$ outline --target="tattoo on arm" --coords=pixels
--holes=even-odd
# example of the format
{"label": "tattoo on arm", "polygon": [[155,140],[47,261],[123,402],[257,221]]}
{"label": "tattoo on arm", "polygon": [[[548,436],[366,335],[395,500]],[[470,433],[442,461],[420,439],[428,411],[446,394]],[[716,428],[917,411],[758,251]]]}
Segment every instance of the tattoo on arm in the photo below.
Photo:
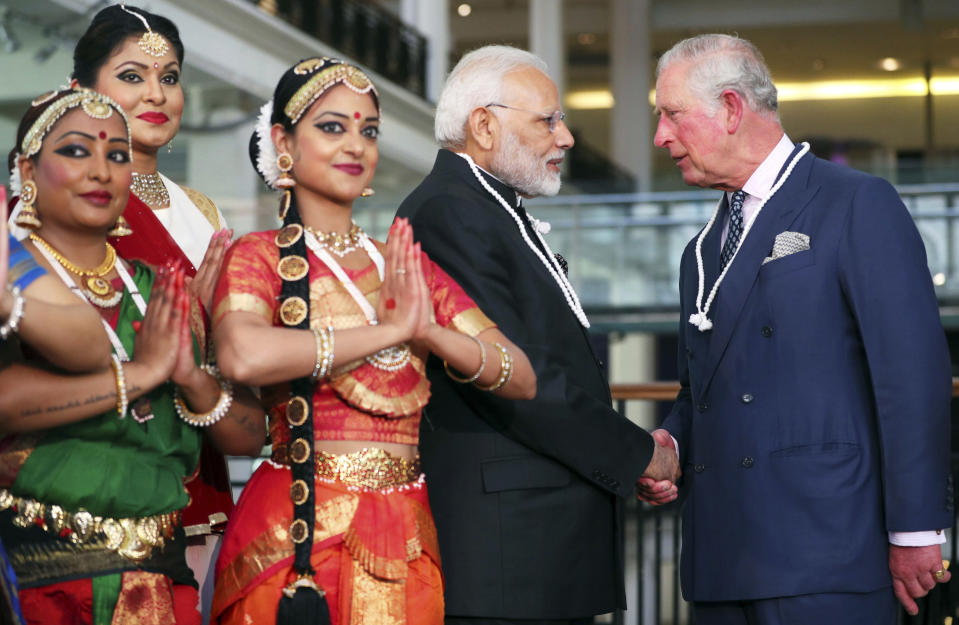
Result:
{"label": "tattoo on arm", "polygon": [[[34,416],[40,414],[52,414],[66,410],[86,406],[107,400],[114,400],[116,396],[116,392],[112,391],[104,394],[95,393],[82,400],[70,400],[62,404],[31,408],[21,410],[20,417]],[[142,389],[137,384],[127,389],[128,393],[138,393]]]}

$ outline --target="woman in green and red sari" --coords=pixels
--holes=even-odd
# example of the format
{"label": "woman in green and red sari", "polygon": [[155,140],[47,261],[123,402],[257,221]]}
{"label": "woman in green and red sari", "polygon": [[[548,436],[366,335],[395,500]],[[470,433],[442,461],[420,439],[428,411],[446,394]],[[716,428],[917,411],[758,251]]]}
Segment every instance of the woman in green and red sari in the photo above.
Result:
{"label": "woman in green and red sari", "polygon": [[188,500],[183,481],[195,469],[204,432],[226,453],[256,455],[264,439],[263,413],[250,393],[230,387],[210,365],[198,365],[203,328],[189,326],[196,304],[185,290],[183,267],[163,266],[156,272],[144,264],[123,262],[107,242],[126,203],[131,174],[129,129],[122,109],[110,98],[88,90],[70,90],[37,99],[21,122],[17,138],[22,210],[36,221],[26,247],[44,269],[58,277],[98,312],[114,350],[111,370],[70,376],[27,349],[20,360],[4,359],[0,383],[12,396],[0,416],[0,430],[6,436],[0,445],[0,535],[18,576],[22,609],[29,623],[199,623],[195,580],[186,562],[180,513]]}

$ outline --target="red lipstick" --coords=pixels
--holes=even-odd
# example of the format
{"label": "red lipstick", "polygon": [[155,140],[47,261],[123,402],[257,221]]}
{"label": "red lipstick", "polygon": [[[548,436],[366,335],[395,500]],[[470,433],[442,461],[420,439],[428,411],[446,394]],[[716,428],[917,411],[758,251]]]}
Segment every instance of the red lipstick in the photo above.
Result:
{"label": "red lipstick", "polygon": [[167,115],[161,112],[146,112],[137,116],[137,118],[155,124],[161,124],[165,123],[170,120]]}
{"label": "red lipstick", "polygon": [[333,167],[351,175],[356,176],[360,175],[364,172],[364,167],[359,164],[336,164],[338,165],[333,165]]}
{"label": "red lipstick", "polygon": [[79,195],[93,204],[100,206],[104,206],[108,204],[113,197],[111,193],[105,190],[96,190]]}

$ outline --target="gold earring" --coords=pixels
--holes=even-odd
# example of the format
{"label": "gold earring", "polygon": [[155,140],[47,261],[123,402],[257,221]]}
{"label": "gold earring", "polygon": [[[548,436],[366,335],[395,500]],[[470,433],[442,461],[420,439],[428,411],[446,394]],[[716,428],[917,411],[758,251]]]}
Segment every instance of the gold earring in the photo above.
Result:
{"label": "gold earring", "polygon": [[22,206],[21,210],[15,221],[17,225],[24,228],[37,229],[41,227],[41,222],[38,214],[34,206],[37,195],[37,187],[33,180],[23,182],[20,193],[20,202]]}
{"label": "gold earring", "polygon": [[375,190],[371,187],[365,187],[361,192],[360,197],[365,197],[363,198],[370,197],[374,195],[375,195]]}
{"label": "gold earring", "polygon": [[168,154],[171,153],[172,153],[173,141],[172,139],[168,144],[167,149]]}
{"label": "gold earring", "polygon": [[292,176],[288,173],[292,170],[293,164],[293,158],[289,153],[283,152],[277,156],[276,164],[281,173],[275,184],[276,187],[282,189],[290,189],[294,187],[296,183]]}
{"label": "gold earring", "polygon": [[132,235],[133,231],[129,224],[121,214],[112,229],[108,232],[108,236],[117,238]]}

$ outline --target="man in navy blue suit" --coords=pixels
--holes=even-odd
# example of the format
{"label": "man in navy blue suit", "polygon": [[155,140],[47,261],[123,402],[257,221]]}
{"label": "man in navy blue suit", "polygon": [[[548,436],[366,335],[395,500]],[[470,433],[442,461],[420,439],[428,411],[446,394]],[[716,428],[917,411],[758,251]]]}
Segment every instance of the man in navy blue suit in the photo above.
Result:
{"label": "man in navy blue suit", "polygon": [[[724,35],[704,35],[679,42],[659,60],[655,105],[659,118],[654,144],[669,151],[687,184],[725,191],[711,220],[686,249],[681,260],[679,355],[681,391],[657,441],[672,435],[684,467],[682,586],[700,625],[813,623],[894,624],[896,598],[913,614],[915,599],[950,577],[941,562],[942,529],[952,525],[952,503],[949,479],[949,405],[951,390],[949,357],[922,241],[896,191],[886,181],[813,157],[806,144],[794,145],[784,133],[777,114],[777,92],[759,51],[748,41]],[[660,504],[677,496],[672,483],[643,480],[640,497]]]}

